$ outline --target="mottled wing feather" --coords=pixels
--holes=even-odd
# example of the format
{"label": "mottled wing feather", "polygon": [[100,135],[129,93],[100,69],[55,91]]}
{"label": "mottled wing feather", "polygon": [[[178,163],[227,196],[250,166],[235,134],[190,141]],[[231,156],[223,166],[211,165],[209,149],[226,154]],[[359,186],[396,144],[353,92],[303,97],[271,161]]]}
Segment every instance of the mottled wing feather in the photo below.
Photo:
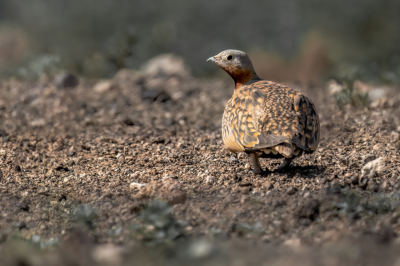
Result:
{"label": "mottled wing feather", "polygon": [[319,120],[314,104],[306,96],[287,87],[273,82],[265,81],[260,81],[238,89],[228,103],[224,113],[222,130],[224,142],[227,148],[233,152],[246,151],[246,152],[260,150],[271,147],[287,158],[301,154],[299,149],[309,152],[315,151],[318,146],[320,133]]}
{"label": "mottled wing feather", "polygon": [[250,148],[246,148],[246,151],[254,151],[278,145],[278,144],[282,143],[287,140],[287,137],[283,136],[271,135],[265,135],[263,134],[258,137],[259,143],[256,145]]}
{"label": "mottled wing feather", "polygon": [[311,100],[301,93],[297,93],[294,98],[294,108],[296,112],[299,122],[298,126],[296,127],[298,134],[293,138],[293,142],[300,148],[308,152],[312,152],[316,150],[318,146],[320,138],[320,133],[319,118],[314,105]]}
{"label": "mottled wing feather", "polygon": [[262,134],[258,125],[260,125],[259,121],[253,121],[258,119],[257,114],[262,107],[263,101],[263,95],[254,90],[244,88],[235,93],[228,103],[224,112],[222,133],[225,146],[232,152],[251,151],[269,147],[276,145],[286,140],[286,137],[282,136],[267,134]]}

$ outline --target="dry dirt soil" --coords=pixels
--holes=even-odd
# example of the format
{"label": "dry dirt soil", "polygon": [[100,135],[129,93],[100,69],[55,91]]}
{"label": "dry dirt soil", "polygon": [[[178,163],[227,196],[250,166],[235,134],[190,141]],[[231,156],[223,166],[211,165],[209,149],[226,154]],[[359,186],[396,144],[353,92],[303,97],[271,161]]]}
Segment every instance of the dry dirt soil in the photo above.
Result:
{"label": "dry dirt soil", "polygon": [[272,172],[268,175],[256,175],[250,172],[246,154],[232,154],[223,148],[220,130],[222,111],[233,90],[232,80],[200,80],[180,71],[170,73],[122,70],[111,80],[81,80],[77,88],[66,88],[47,79],[33,82],[10,80],[0,80],[0,257],[1,265],[281,265],[400,265],[400,163],[400,101],[398,88],[384,88],[385,96],[367,107],[357,108],[349,104],[339,109],[325,85],[315,86],[287,84],[303,92],[313,100],[319,112],[322,130],[320,144],[316,153],[298,158],[289,170],[276,172],[279,160],[262,160],[262,166]]}

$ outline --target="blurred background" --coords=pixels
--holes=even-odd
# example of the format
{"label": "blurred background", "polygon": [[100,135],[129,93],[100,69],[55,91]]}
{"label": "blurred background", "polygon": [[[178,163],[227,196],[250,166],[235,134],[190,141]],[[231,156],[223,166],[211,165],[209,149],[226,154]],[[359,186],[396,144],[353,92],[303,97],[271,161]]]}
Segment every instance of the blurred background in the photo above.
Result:
{"label": "blurred background", "polygon": [[86,0],[0,0],[0,75],[34,80],[44,74],[51,75],[64,69],[80,76],[99,78],[111,77],[121,68],[139,69],[148,59],[163,53],[172,53],[183,58],[195,77],[208,77],[225,74],[214,66],[205,62],[207,58],[229,48],[244,50],[250,55],[259,75],[264,78],[279,81],[293,81],[305,83],[313,83],[331,78],[347,76],[375,83],[400,83],[400,1],[396,0],[286,0],[252,1],[226,0],[204,1],[162,0],[154,1],[136,0],[132,1]]}

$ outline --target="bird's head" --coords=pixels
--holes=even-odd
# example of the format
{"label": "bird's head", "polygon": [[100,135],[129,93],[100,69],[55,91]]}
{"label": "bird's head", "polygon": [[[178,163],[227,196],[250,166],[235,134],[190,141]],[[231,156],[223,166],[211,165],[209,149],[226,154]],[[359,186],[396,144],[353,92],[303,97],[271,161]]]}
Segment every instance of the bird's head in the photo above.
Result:
{"label": "bird's head", "polygon": [[249,57],[243,51],[229,49],[221,52],[219,54],[209,58],[206,62],[213,62],[224,70],[234,79],[236,88],[237,89],[244,85],[249,84],[260,79],[255,72],[254,68]]}

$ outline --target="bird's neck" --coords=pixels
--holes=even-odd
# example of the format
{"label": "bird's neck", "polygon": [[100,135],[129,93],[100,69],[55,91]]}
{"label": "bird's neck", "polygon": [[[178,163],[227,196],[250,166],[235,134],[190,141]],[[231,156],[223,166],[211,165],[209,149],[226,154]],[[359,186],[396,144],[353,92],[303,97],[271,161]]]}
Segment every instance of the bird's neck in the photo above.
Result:
{"label": "bird's neck", "polygon": [[260,80],[261,80],[255,72],[255,71],[250,69],[248,70],[242,71],[239,73],[235,75],[235,73],[234,73],[231,75],[235,82],[235,91],[245,85],[248,85]]}

